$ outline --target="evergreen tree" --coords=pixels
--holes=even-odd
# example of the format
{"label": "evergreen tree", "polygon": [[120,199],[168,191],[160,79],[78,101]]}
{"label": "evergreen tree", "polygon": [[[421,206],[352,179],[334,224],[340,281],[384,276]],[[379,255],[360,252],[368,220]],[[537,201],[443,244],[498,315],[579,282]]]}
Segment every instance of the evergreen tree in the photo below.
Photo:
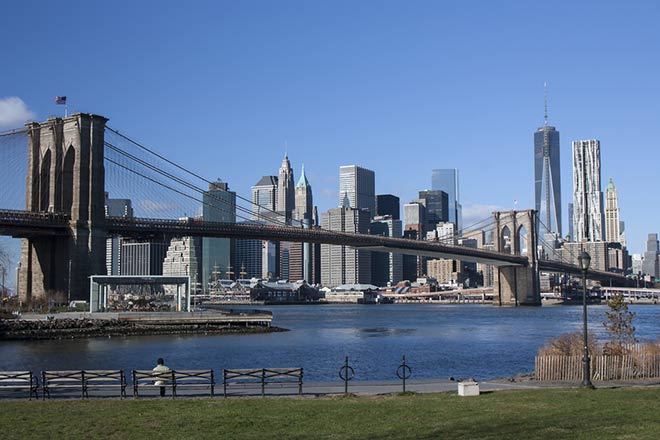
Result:
{"label": "evergreen tree", "polygon": [[637,339],[635,335],[636,330],[632,323],[636,313],[628,311],[628,306],[621,294],[610,297],[607,303],[609,310],[606,314],[607,319],[603,324],[609,336],[609,342],[605,344],[604,348],[605,354],[616,355],[625,354],[627,345],[636,343]]}

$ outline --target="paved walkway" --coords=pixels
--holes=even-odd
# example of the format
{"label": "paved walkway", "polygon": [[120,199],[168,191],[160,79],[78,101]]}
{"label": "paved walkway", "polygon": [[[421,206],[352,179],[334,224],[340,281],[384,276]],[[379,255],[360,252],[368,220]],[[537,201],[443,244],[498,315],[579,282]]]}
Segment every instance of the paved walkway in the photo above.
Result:
{"label": "paved walkway", "polygon": [[[531,380],[513,381],[504,379],[479,382],[481,393],[503,390],[557,388],[579,388],[579,382],[542,382]],[[362,396],[371,396],[397,393],[402,391],[402,381],[350,381],[348,390],[350,394]],[[406,391],[420,393],[457,392],[458,382],[447,380],[408,380],[406,384]],[[344,394],[344,382],[312,382],[304,383],[303,390],[303,398],[327,397]],[[598,388],[639,387],[655,387],[660,386],[660,379],[644,379],[646,380],[597,382],[593,383]],[[297,385],[290,386],[268,385],[266,389],[266,397],[298,397]],[[228,391],[229,397],[261,397],[261,387],[257,385],[248,388],[240,386],[231,386]],[[179,388],[177,392],[177,398],[201,398],[210,396],[210,390],[190,390]],[[80,393],[73,391],[53,391],[51,398],[58,399],[80,399]],[[90,398],[118,398],[117,390],[107,391],[89,390]],[[27,392],[14,392],[0,391],[0,400],[7,399],[27,399]],[[150,399],[159,397],[159,388],[154,386],[153,389],[147,388],[141,388],[139,398],[145,398]],[[215,386],[215,398],[223,398],[223,386],[221,382]],[[127,399],[133,399],[133,389],[130,383],[126,387]],[[167,388],[167,398],[171,398],[171,389]],[[38,397],[41,399],[41,389]]]}

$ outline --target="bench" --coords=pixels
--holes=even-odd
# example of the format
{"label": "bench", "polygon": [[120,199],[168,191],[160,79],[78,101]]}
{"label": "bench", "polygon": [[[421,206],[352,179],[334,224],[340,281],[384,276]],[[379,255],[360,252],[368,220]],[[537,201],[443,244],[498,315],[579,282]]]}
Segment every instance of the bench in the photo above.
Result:
{"label": "bench", "polygon": [[[215,383],[213,370],[172,370],[168,372],[155,372],[151,370],[133,370],[133,377],[134,397],[139,397],[139,388],[156,389],[163,387],[168,387],[172,389],[172,397],[177,397],[177,389],[210,389],[210,395],[213,396],[214,392]],[[156,386],[155,382],[163,382]]]}
{"label": "bench", "polygon": [[181,388],[186,389],[210,389],[210,395],[213,397],[215,384],[213,370],[174,370],[173,373],[174,380],[173,389],[173,393],[176,397],[177,390]]}
{"label": "bench", "polygon": [[244,388],[260,387],[262,397],[265,396],[266,385],[279,385],[280,387],[291,386],[297,386],[299,395],[302,395],[303,377],[303,368],[263,368],[261,369],[247,369],[223,370],[223,376],[224,396],[227,397],[229,386],[240,386]]}
{"label": "bench", "polygon": [[123,370],[83,370],[84,388],[84,393],[85,397],[88,397],[88,390],[101,390],[118,389],[120,398],[126,398],[126,380]]}
{"label": "bench", "polygon": [[120,398],[125,397],[125,391],[126,383],[124,374],[122,370],[64,370],[60,371],[42,371],[42,380],[43,398],[50,397],[51,391],[55,389],[68,390],[79,390],[81,394],[81,398],[89,397],[88,392],[90,389],[97,390],[105,390],[113,388],[118,389]]}
{"label": "bench", "polygon": [[39,385],[37,377],[33,376],[32,371],[0,371],[0,390],[4,389],[19,390],[27,390],[30,401],[33,395],[38,399],[38,394],[37,394]]}
{"label": "bench", "polygon": [[43,399],[45,400],[48,395],[49,399],[51,396],[50,392],[54,389],[73,390],[79,390],[81,394],[81,398],[85,397],[83,382],[83,370],[62,370],[60,371],[42,371],[42,387]]}

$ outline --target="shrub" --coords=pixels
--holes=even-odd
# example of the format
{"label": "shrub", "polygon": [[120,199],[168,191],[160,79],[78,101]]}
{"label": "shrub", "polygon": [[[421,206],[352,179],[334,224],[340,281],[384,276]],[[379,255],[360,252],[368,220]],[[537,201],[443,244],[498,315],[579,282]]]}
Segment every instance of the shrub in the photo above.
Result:
{"label": "shrub", "polygon": [[[573,332],[561,335],[551,340],[539,350],[539,356],[559,355],[572,356],[579,356],[583,355],[584,348],[583,341],[583,333],[580,331],[575,331]],[[597,340],[594,334],[588,332],[588,346],[590,355],[595,355],[600,353],[600,349],[598,345]]]}

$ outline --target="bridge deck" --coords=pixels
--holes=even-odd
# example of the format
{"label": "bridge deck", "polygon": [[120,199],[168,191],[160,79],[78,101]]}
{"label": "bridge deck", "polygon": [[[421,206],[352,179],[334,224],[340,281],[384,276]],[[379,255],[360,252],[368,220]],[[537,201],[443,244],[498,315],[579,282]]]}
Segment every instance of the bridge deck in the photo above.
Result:
{"label": "bridge deck", "polygon": [[[426,256],[434,258],[456,259],[462,261],[489,264],[495,266],[527,266],[529,262],[526,256],[513,255],[479,249],[449,245],[437,242],[388,237],[373,235],[335,232],[321,229],[310,229],[265,225],[205,222],[194,220],[174,220],[107,217],[104,226],[108,233],[139,238],[166,238],[186,236],[192,236],[316,243],[349,246],[360,249]],[[8,210],[0,210],[0,234],[21,238],[28,238],[34,236],[53,236],[71,233],[68,216],[51,213]],[[577,265],[551,260],[539,260],[539,270],[579,275],[583,273]],[[628,280],[623,274],[590,270],[587,275],[591,279],[627,282]]]}

